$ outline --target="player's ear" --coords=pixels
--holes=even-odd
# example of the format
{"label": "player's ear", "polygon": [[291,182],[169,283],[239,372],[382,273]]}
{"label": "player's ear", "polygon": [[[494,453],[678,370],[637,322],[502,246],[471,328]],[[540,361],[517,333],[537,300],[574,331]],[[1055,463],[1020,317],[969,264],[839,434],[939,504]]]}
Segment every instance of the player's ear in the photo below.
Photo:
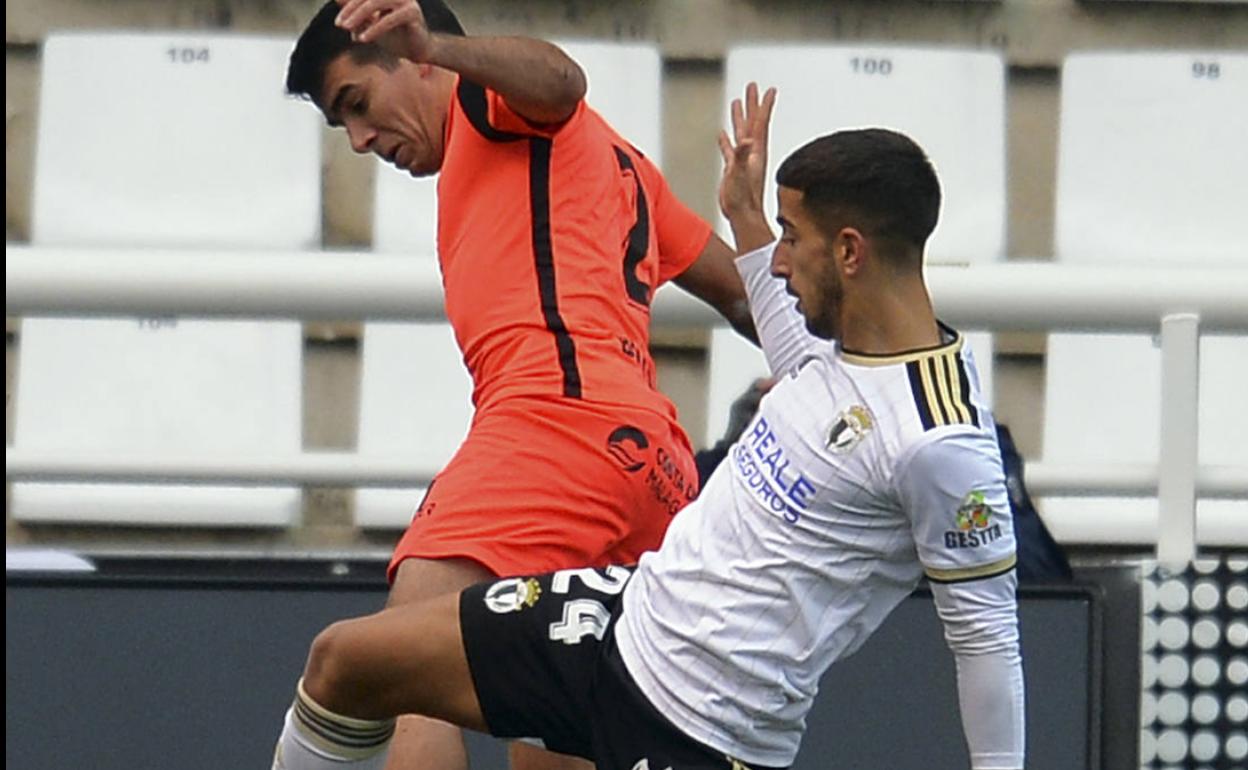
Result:
{"label": "player's ear", "polygon": [[836,237],[833,241],[833,255],[843,275],[852,275],[861,270],[865,262],[865,239],[860,230],[852,227],[844,227],[838,232]]}

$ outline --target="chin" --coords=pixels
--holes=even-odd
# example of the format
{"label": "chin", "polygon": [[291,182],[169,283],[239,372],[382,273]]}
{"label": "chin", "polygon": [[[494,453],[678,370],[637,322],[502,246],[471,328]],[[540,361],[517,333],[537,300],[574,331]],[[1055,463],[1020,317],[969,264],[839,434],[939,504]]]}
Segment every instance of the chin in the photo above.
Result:
{"label": "chin", "polygon": [[838,338],[834,325],[821,319],[805,318],[805,324],[807,331],[814,336],[824,340],[833,340]]}

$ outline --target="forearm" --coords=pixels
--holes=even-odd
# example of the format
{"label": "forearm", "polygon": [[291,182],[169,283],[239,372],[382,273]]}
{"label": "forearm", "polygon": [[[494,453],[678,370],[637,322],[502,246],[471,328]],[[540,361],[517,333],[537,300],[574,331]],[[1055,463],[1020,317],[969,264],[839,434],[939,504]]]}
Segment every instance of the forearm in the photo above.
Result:
{"label": "forearm", "polygon": [[932,585],[937,607],[945,628],[947,642],[956,659],[961,714],[973,770],[1021,770],[1024,761],[1025,729],[1024,685],[1018,639],[1016,602],[1014,596],[1015,579],[1012,572],[989,579],[960,584]]}
{"label": "forearm", "polygon": [[736,256],[732,249],[717,236],[712,234],[696,260],[682,273],[674,278],[677,285],[713,307],[724,317],[735,331],[747,339],[758,345],[758,338],[741,278],[734,264]]}
{"label": "forearm", "polygon": [[517,113],[536,123],[556,123],[569,117],[586,93],[586,79],[579,65],[555,45],[542,40],[518,37],[464,37],[436,34],[432,36],[427,62],[454,71],[469,80],[499,93]]}
{"label": "forearm", "polygon": [[981,655],[960,655],[956,656],[959,697],[964,730],[971,757],[972,770],[1021,770],[1023,766],[1023,728],[1024,722],[1023,681],[1020,657],[1016,646],[1012,653],[1006,651]]}
{"label": "forearm", "polygon": [[744,254],[736,260],[736,266],[743,281],[758,338],[771,371],[777,378],[791,373],[821,342],[808,332],[803,318],[795,306],[796,300],[785,291],[783,281],[770,275],[771,248],[765,242],[763,248]]}

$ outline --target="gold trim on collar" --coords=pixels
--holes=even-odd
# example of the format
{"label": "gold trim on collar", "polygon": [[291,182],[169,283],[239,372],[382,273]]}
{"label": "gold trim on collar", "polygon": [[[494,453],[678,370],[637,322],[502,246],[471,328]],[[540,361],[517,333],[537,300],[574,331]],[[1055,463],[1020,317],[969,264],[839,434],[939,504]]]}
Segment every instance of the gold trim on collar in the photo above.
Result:
{"label": "gold trim on collar", "polygon": [[841,358],[848,363],[866,366],[882,366],[915,361],[931,356],[960,352],[964,343],[962,334],[941,324],[940,328],[942,332],[952,333],[955,337],[948,342],[936,346],[892,354],[873,354],[853,352],[841,349]]}

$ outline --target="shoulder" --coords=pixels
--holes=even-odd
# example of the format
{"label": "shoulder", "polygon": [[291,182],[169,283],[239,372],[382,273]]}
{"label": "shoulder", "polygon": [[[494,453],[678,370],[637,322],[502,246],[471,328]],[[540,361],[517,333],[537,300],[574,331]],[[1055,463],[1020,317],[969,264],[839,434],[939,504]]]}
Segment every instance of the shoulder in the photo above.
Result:
{"label": "shoulder", "polygon": [[952,426],[929,431],[916,438],[900,458],[907,473],[928,478],[935,478],[949,473],[954,469],[980,466],[992,468],[996,473],[1001,473],[1002,466],[999,448],[994,437],[984,430],[974,429],[969,426]]}

